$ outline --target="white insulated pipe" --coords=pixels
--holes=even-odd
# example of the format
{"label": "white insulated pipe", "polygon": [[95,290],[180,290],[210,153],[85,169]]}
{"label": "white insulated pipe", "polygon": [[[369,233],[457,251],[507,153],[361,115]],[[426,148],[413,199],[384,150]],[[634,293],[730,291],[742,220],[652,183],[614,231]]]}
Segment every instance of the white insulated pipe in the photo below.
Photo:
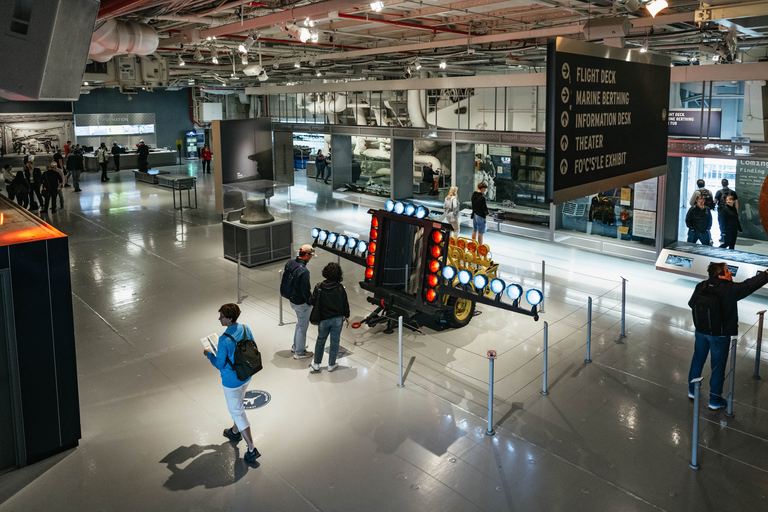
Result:
{"label": "white insulated pipe", "polygon": [[421,128],[426,126],[425,120],[422,114],[421,101],[421,90],[407,90],[407,111],[413,127]]}
{"label": "white insulated pipe", "polygon": [[132,21],[125,22],[108,19],[94,31],[89,50],[89,57],[98,62],[107,62],[115,56],[128,54],[149,55],[155,52],[159,44],[159,37],[153,28],[148,25]]}

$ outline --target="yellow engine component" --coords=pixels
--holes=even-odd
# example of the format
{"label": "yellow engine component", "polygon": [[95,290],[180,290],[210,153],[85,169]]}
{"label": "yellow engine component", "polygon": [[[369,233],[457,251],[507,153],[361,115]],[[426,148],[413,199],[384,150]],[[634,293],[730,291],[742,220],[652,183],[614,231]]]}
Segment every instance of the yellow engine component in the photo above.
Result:
{"label": "yellow engine component", "polygon": [[[491,253],[489,246],[486,243],[479,247],[475,240],[469,239],[462,237],[450,237],[447,264],[459,270],[468,270],[473,276],[480,274],[484,275],[488,278],[488,282],[496,278],[499,265],[490,259]],[[484,295],[490,297],[494,296],[488,285],[484,290]],[[448,296],[444,296],[444,301],[447,301]],[[455,279],[454,284],[458,283]]]}

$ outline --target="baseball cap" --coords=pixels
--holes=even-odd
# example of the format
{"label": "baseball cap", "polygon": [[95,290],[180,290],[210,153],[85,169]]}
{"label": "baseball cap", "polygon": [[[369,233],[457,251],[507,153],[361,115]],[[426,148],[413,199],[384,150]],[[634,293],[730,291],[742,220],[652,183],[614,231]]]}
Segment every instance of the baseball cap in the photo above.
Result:
{"label": "baseball cap", "polygon": [[311,254],[312,256],[316,255],[314,248],[310,245],[309,244],[305,244],[300,247],[300,254],[302,253],[307,254]]}

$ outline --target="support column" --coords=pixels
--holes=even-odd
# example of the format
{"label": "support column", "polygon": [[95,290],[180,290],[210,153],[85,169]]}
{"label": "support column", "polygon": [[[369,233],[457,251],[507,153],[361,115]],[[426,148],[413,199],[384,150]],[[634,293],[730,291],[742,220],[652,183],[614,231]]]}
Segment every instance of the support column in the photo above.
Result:
{"label": "support column", "polygon": [[390,198],[395,199],[405,199],[413,197],[413,141],[402,139],[392,139],[391,152]]}

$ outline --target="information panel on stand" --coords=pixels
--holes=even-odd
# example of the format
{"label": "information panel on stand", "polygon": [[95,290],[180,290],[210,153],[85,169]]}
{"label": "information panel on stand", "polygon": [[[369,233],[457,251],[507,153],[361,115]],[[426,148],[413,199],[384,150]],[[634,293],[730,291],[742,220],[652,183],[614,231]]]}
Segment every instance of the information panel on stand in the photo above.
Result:
{"label": "information panel on stand", "polygon": [[546,144],[548,177],[547,184],[547,199],[557,204],[665,174],[666,170],[669,90],[670,86],[670,61],[668,57],[562,38],[548,44],[547,71],[547,121]]}

